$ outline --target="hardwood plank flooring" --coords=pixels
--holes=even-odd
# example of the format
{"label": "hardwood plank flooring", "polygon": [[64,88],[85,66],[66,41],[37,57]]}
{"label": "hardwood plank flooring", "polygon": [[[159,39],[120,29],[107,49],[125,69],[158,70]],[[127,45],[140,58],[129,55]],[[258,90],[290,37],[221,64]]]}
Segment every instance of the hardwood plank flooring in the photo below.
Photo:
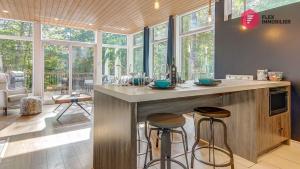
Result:
{"label": "hardwood plank flooring", "polygon": [[[58,113],[53,111],[56,105],[44,106],[44,112],[38,115],[30,117],[21,117],[16,110],[11,110],[8,117],[0,116],[0,139],[9,138],[9,142],[5,153],[0,163],[0,169],[92,169],[92,164],[93,141],[92,134],[93,118],[87,116],[83,112],[79,112],[77,108],[73,107],[62,117],[61,124],[56,122],[55,117]],[[290,145],[283,145],[268,153],[260,157],[257,164],[255,164],[238,156],[234,156],[235,160],[235,168],[240,169],[300,169],[300,143],[292,141]],[[190,150],[193,143],[194,134],[193,121],[191,117],[186,115],[187,123],[185,127],[188,133],[189,148]],[[173,144],[172,147],[174,156],[180,155],[176,159],[186,164],[182,154],[182,144]],[[138,156],[137,164],[139,169],[142,169],[144,161],[144,155]],[[195,161],[195,169],[210,169],[212,168],[199,163]],[[220,154],[216,154],[216,158],[219,163],[228,159]],[[154,147],[154,157],[159,157],[159,148]],[[201,153],[202,158],[206,158],[208,155],[207,151]],[[144,152],[146,146],[143,142],[141,145],[141,152]],[[179,137],[174,134],[174,141],[180,141]],[[140,132],[143,137],[143,125],[140,125]],[[150,169],[159,169],[159,165],[155,165]],[[179,169],[179,166],[173,165],[171,169]],[[151,138],[153,142],[156,138],[155,134]],[[188,157],[191,157],[189,152]]]}

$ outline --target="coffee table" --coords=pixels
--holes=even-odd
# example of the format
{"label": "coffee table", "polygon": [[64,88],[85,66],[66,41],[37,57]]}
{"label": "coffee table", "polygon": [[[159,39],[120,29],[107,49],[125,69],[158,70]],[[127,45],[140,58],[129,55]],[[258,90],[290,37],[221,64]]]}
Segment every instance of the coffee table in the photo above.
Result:
{"label": "coffee table", "polygon": [[58,121],[64,113],[74,104],[75,104],[81,108],[83,110],[89,115],[91,115],[91,113],[86,110],[80,103],[81,102],[92,101],[92,96],[84,94],[79,94],[81,95],[56,95],[52,97],[52,100],[56,103],[54,104],[59,104],[59,106],[55,108],[54,112],[55,111],[61,106],[64,104],[69,104],[60,114],[57,118]]}

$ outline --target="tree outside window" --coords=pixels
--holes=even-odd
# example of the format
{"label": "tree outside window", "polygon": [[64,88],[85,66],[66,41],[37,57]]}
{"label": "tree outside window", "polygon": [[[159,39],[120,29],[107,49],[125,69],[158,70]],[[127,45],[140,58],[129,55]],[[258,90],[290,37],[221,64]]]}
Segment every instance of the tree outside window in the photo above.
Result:
{"label": "tree outside window", "polygon": [[168,29],[168,25],[167,23],[163,23],[152,28],[153,36],[152,40],[153,54],[153,75],[156,76],[164,76],[166,72],[167,66],[167,43]]}
{"label": "tree outside window", "polygon": [[127,75],[127,36],[125,35],[109,33],[103,33],[102,38],[103,36],[102,43],[103,41],[102,56],[102,71],[104,75],[109,76],[118,76]]}
{"label": "tree outside window", "polygon": [[139,33],[134,35],[133,38],[133,72],[137,73],[142,72],[143,72],[143,45],[144,37],[143,32],[141,32]]}
{"label": "tree outside window", "polygon": [[[181,18],[181,31],[180,35],[181,39],[181,75],[183,79],[190,80],[193,78],[193,74],[200,74],[204,77],[213,77],[214,71],[214,34],[213,29],[214,17],[212,22],[208,22],[208,7],[203,7],[197,11],[183,16]],[[214,10],[212,10],[212,14],[214,15]]]}
{"label": "tree outside window", "polygon": [[259,12],[275,8],[298,2],[300,2],[300,0],[233,0],[232,3],[232,18],[236,18],[241,17],[241,15],[244,11],[244,1],[246,4],[246,10],[251,9],[256,10],[254,11]]}
{"label": "tree outside window", "polygon": [[20,71],[24,73],[24,80],[23,84],[30,92],[32,87],[32,41],[28,40],[20,40],[23,38],[30,38],[32,35],[32,23],[28,22],[25,22],[9,20],[0,19],[0,35],[6,35],[11,37],[17,40],[5,39],[0,39],[0,71],[8,74],[12,71]]}

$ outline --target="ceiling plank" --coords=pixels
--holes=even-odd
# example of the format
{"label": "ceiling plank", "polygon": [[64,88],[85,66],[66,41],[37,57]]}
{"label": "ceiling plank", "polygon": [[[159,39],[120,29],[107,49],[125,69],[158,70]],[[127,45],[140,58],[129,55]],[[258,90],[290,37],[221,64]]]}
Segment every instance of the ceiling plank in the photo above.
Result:
{"label": "ceiling plank", "polygon": [[154,0],[78,0],[0,0],[0,7],[3,11],[5,7],[10,13],[0,13],[0,17],[20,20],[33,21],[38,21],[42,23],[74,27],[87,29],[100,30],[119,33],[132,33],[141,30],[146,26],[150,26],[167,20],[169,15],[178,15],[198,8],[209,1],[207,0],[160,0],[160,9],[158,10],[154,9]]}

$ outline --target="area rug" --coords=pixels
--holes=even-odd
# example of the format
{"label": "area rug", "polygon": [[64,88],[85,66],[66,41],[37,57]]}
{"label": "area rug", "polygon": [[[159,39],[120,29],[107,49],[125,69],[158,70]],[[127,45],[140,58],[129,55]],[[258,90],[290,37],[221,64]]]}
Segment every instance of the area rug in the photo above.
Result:
{"label": "area rug", "polygon": [[[71,106],[65,114],[58,120],[56,120],[57,116],[64,110],[66,105],[64,105],[55,111],[51,112],[56,115],[45,119],[47,126],[51,126],[55,129],[63,128],[68,127],[80,126],[82,127],[91,125],[93,121],[93,115],[90,116],[76,105]],[[84,107],[88,110],[86,111],[92,112],[92,106],[88,105],[84,105]]]}

